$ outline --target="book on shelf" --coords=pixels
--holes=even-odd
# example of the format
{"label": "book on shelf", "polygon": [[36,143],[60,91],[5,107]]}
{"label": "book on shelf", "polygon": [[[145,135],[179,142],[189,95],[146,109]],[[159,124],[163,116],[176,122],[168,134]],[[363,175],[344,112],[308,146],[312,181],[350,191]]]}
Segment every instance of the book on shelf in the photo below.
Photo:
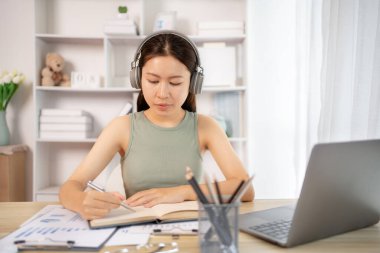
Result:
{"label": "book on shelf", "polygon": [[243,36],[244,34],[244,22],[242,21],[202,21],[197,24],[198,35],[203,36]]}
{"label": "book on shelf", "polygon": [[231,46],[223,46],[223,44],[217,43],[208,43],[202,47],[198,47],[198,51],[200,56],[202,60],[202,65],[204,69],[208,71],[204,78],[203,83],[204,87],[211,86],[217,87],[222,86],[232,87],[236,85],[237,74],[236,55],[236,49]]}
{"label": "book on shelf", "polygon": [[83,139],[90,138],[90,132],[86,131],[64,131],[49,131],[41,130],[40,133],[40,138],[51,139]]}
{"label": "book on shelf", "polygon": [[105,20],[105,23],[103,23],[107,26],[108,25],[118,25],[131,26],[135,26],[135,22],[131,19],[123,19],[119,18],[115,18],[113,19],[109,19]]}
{"label": "book on shelf", "polygon": [[244,22],[242,21],[199,21],[197,24],[198,29],[205,29],[203,30],[212,29],[244,29]]}
{"label": "book on shelf", "polygon": [[132,96],[133,109],[132,111],[133,113],[137,112],[137,103],[139,94],[138,92],[134,92]]}
{"label": "book on shelf", "polygon": [[121,34],[136,35],[138,34],[137,29],[137,27],[134,21],[129,19],[108,19],[104,24],[104,33],[107,34]]}
{"label": "book on shelf", "polygon": [[159,204],[150,208],[144,208],[143,206],[133,207],[136,211],[132,213],[126,209],[122,207],[112,210],[106,217],[92,220],[88,222],[92,228],[96,228],[109,227],[148,223],[152,222],[157,223],[163,223],[168,222],[179,221],[194,220],[198,218],[198,205],[197,201],[185,201],[185,202],[169,204]]}
{"label": "book on shelf", "polygon": [[244,30],[240,29],[211,29],[209,30],[199,30],[198,33],[199,36],[244,36]]}
{"label": "book on shelf", "polygon": [[40,123],[40,130],[43,131],[61,131],[65,132],[78,131],[88,131],[92,130],[92,124],[80,123]]}
{"label": "book on shelf", "polygon": [[123,116],[126,115],[132,111],[132,104],[129,102],[127,102],[122,109],[119,114],[119,116]]}
{"label": "book on shelf", "polygon": [[90,124],[92,123],[92,119],[91,117],[87,115],[81,116],[47,116],[41,115],[40,118],[40,123],[81,123]]}
{"label": "book on shelf", "polygon": [[43,108],[42,107],[40,116],[83,116],[87,115],[90,116],[90,114],[86,111],[79,109],[67,109],[49,108]]}
{"label": "book on shelf", "polygon": [[214,105],[216,109],[216,113],[224,118],[226,125],[226,132],[229,137],[241,137],[243,133],[242,125],[240,124],[242,117],[243,107],[241,99],[239,93],[234,93],[236,92],[230,93],[227,92],[225,93],[222,92],[215,95]]}

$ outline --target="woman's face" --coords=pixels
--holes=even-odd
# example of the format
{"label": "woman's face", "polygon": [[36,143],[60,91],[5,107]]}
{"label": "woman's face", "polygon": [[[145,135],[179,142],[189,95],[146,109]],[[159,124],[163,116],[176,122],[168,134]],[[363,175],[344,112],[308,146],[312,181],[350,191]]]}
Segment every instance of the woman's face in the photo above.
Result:
{"label": "woman's face", "polygon": [[151,111],[156,113],[161,116],[165,116],[182,111],[181,107],[185,101],[189,93],[190,77],[190,72],[184,64],[172,56],[156,56],[146,62],[142,69],[142,76],[141,81],[143,94],[146,101],[149,106]]}

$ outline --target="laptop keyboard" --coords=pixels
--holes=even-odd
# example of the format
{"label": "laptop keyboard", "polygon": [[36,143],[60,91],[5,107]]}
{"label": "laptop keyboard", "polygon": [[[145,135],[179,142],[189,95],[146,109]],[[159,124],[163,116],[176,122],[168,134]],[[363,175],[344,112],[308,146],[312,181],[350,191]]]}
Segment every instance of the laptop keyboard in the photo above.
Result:
{"label": "laptop keyboard", "polygon": [[291,220],[279,220],[277,221],[271,222],[249,227],[250,229],[261,233],[280,240],[287,238],[287,237],[289,233],[291,222]]}

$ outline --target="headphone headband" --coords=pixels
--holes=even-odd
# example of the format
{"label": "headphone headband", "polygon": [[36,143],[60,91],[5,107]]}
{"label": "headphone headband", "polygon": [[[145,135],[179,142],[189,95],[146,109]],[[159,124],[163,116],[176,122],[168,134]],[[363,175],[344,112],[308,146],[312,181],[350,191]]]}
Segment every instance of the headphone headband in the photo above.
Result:
{"label": "headphone headband", "polygon": [[134,57],[134,61],[131,63],[132,65],[131,67],[133,68],[138,66],[139,60],[141,56],[141,50],[147,41],[148,41],[152,38],[159,35],[170,34],[180,37],[185,40],[190,44],[193,49],[193,50],[196,55],[197,64],[196,68],[202,68],[203,71],[203,68],[201,67],[201,63],[198,51],[196,45],[185,35],[181,33],[171,30],[160,30],[162,31],[155,32],[149,35],[142,41],[137,49]]}
{"label": "headphone headband", "polygon": [[201,91],[203,80],[203,69],[201,66],[200,57],[196,45],[185,35],[181,33],[175,31],[169,30],[162,30],[157,32],[153,33],[148,36],[142,41],[137,49],[135,54],[134,59],[131,64],[131,72],[130,79],[132,87],[137,88],[141,88],[140,72],[140,68],[139,63],[141,56],[141,51],[146,42],[158,35],[171,34],[179,37],[183,39],[189,43],[193,49],[196,56],[196,67],[193,73],[191,73],[190,90],[191,93],[197,94],[201,93]]}

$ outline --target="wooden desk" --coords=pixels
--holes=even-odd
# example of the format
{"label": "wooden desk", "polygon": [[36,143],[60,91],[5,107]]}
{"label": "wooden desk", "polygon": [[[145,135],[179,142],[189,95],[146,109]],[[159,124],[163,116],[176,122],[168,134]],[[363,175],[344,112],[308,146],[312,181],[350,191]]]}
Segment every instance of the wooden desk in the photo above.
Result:
{"label": "wooden desk", "polygon": [[[371,227],[332,237],[293,248],[287,249],[281,248],[266,242],[244,233],[240,231],[239,240],[239,249],[241,253],[264,252],[337,252],[347,253],[370,252],[380,252],[380,224]],[[17,229],[19,225],[46,205],[53,203],[41,202],[2,202],[0,205],[0,238]],[[294,201],[286,200],[257,200],[252,203],[243,203],[241,209],[242,213],[253,211],[261,210],[286,204],[292,203]],[[198,239],[196,236],[182,237],[176,240],[179,245],[180,252],[199,252]],[[169,236],[151,236],[150,242],[171,242],[172,238]],[[124,247],[104,247],[100,252],[117,249]]]}

